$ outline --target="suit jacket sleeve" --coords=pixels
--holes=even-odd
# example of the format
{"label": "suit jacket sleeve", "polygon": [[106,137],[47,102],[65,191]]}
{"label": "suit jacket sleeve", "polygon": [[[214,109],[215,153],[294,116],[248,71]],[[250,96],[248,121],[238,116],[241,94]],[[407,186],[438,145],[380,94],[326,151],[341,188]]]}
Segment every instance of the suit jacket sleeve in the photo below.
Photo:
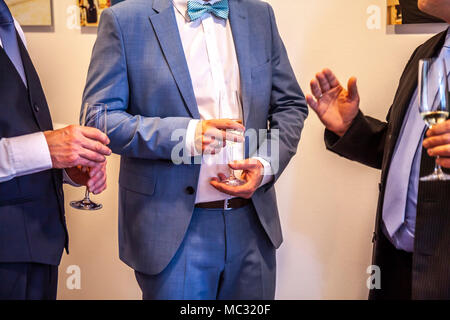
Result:
{"label": "suit jacket sleeve", "polygon": [[179,139],[172,139],[172,133],[187,129],[190,119],[186,117],[169,117],[165,118],[151,117],[146,117],[139,115],[132,115],[127,112],[129,102],[130,90],[128,82],[126,53],[121,28],[112,8],[103,11],[98,30],[98,36],[93,51],[83,98],[83,104],[87,102],[94,103],[102,102],[107,104],[108,108],[107,114],[108,134],[111,141],[110,147],[114,153],[130,157],[157,160],[166,160],[171,159],[171,154],[174,147],[184,142]]}
{"label": "suit jacket sleeve", "polygon": [[[271,59],[272,67],[272,81],[271,104],[269,112],[269,131],[266,139],[260,144],[259,151],[259,157],[263,158],[270,163],[274,178],[265,188],[270,188],[279,178],[291,159],[296,153],[304,123],[308,115],[308,110],[303,92],[299,86],[277,27],[273,9],[268,5],[270,20],[272,31],[272,55]],[[272,152],[271,147],[279,145],[279,152]]]}
{"label": "suit jacket sleeve", "polygon": [[357,115],[348,131],[341,138],[332,132],[328,130],[325,131],[325,142],[327,149],[340,155],[341,156],[351,160],[356,161],[374,168],[381,169],[384,151],[385,139],[387,128],[387,123],[379,121],[379,120],[366,116],[360,111]]}

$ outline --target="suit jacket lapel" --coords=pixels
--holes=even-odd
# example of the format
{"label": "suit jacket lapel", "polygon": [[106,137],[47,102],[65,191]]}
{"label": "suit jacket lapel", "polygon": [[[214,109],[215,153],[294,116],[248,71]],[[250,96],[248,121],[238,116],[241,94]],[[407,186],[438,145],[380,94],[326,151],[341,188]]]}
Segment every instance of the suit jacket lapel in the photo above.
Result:
{"label": "suit jacket lapel", "polygon": [[247,7],[243,4],[241,0],[229,0],[230,10],[230,22],[238,61],[240,72],[241,84],[241,88],[243,103],[244,124],[247,126],[250,112],[251,100],[251,80],[250,57],[250,32]]}
{"label": "suit jacket lapel", "polygon": [[177,25],[175,15],[172,4],[169,0],[155,0],[154,3],[153,8],[157,14],[150,15],[150,19],[164,55],[186,105],[190,113],[193,118],[199,119],[200,117],[189,71]]}
{"label": "suit jacket lapel", "polygon": [[[34,67],[31,59],[29,55],[27,50],[18,35],[18,43],[21,55],[23,65],[26,76],[27,82],[29,99],[31,108],[36,120],[38,125],[41,130],[48,130],[53,128],[51,118],[40,81],[39,77]],[[39,109],[40,110],[35,109],[35,104]]]}
{"label": "suit jacket lapel", "polygon": [[418,68],[419,60],[434,57],[438,55],[445,41],[446,32],[442,34],[442,37],[436,37],[428,46],[420,48],[408,67],[403,76],[404,80],[400,84],[396,98],[395,104],[402,107],[397,108],[398,112],[397,117],[393,118],[402,122],[405,114],[409,106],[412,97],[414,93],[417,88],[418,82]]}

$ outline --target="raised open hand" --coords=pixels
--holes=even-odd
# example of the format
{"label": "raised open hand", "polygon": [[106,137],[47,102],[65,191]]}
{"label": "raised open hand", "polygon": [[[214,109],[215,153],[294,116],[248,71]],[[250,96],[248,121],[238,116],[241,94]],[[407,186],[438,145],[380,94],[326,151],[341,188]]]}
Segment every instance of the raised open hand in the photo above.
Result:
{"label": "raised open hand", "polygon": [[335,133],[340,136],[344,135],[351,125],[352,122],[358,113],[360,100],[355,77],[350,78],[348,82],[348,89],[343,88],[332,71],[329,69],[324,69],[323,71],[316,74],[316,78],[312,80],[310,84],[312,95],[307,95],[306,99],[309,105],[317,114],[320,119],[327,129]]}

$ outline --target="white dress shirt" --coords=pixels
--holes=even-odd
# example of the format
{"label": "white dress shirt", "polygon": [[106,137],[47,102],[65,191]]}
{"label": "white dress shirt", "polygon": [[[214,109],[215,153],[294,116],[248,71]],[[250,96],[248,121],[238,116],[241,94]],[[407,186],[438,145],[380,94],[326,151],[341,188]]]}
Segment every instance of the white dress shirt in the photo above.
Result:
{"label": "white dress shirt", "polygon": [[[0,183],[3,182],[8,181],[16,177],[27,175],[51,169],[52,167],[52,162],[48,145],[43,132],[38,132],[34,133],[10,138],[4,138],[0,139]],[[27,45],[25,37],[22,29],[17,21],[15,19],[15,26],[26,48]],[[68,176],[64,170],[64,182],[68,183],[74,186],[78,186]],[[0,37],[0,46],[3,47],[2,42]],[[15,107],[13,106],[5,106],[8,107]]]}
{"label": "white dress shirt", "polygon": [[[233,38],[229,20],[225,20],[210,14],[205,14],[202,18],[191,22],[187,12],[187,0],[173,0],[176,19],[195,94],[196,99],[201,119],[205,120],[225,118],[232,119],[242,119],[242,111],[235,102],[235,91],[240,95],[240,82],[239,67]],[[208,202],[229,199],[229,195],[220,192],[210,185],[211,178],[217,177],[218,173],[223,173],[228,176],[230,172],[227,163],[224,149],[218,155],[203,155],[196,197],[196,203]],[[197,155],[194,145],[195,130],[199,120],[190,120],[186,136],[186,149],[190,151],[192,155]],[[263,164],[265,174],[261,185],[268,183],[272,178],[270,164],[262,158],[256,158]],[[208,2],[212,4],[221,0],[212,0]],[[201,3],[207,1],[195,0]]]}

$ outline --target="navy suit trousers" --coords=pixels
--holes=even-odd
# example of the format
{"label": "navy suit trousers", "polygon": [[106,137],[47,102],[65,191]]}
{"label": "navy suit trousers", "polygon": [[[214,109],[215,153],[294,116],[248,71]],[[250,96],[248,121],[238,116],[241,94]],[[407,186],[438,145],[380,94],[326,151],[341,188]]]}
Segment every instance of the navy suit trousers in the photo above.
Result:
{"label": "navy suit trousers", "polygon": [[0,300],[56,300],[57,294],[58,268],[57,266],[34,263],[0,263]]}

